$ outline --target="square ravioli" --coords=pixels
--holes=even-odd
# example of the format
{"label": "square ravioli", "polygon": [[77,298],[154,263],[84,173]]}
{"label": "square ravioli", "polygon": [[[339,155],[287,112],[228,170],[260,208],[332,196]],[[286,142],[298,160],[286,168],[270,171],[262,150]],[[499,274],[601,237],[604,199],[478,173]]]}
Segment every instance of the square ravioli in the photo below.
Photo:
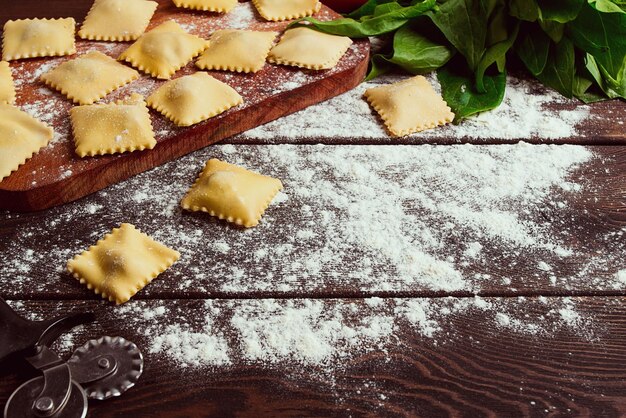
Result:
{"label": "square ravioli", "polygon": [[260,15],[267,20],[272,21],[278,21],[301,18],[312,15],[320,10],[321,4],[319,0],[291,0],[287,1],[283,0],[252,0]]}
{"label": "square ravioli", "polygon": [[267,208],[276,195],[283,187],[280,180],[253,172],[241,167],[215,159],[211,159],[206,163],[205,167],[193,186],[182,200],[181,205],[185,210],[206,212],[221,219],[246,227],[256,226]]}
{"label": "square ravioli", "polygon": [[105,299],[120,304],[127,301],[160,274],[167,269],[179,259],[179,253],[154,240],[128,223],[123,223],[119,228],[115,228],[95,245],[67,262],[67,268],[74,277]]}
{"label": "square ravioli", "polygon": [[265,61],[270,50],[277,35],[277,32],[269,32],[242,30],[219,30],[214,32],[209,40],[208,48],[205,50],[196,62],[197,67],[204,70],[224,70],[248,73],[252,72],[256,72],[263,68]]}
{"label": "square ravioli", "polygon": [[4,24],[3,45],[3,60],[9,61],[26,58],[70,55],[76,53],[75,42],[75,20],[71,17],[61,19],[39,19],[9,20]]}
{"label": "square ravioli", "polygon": [[208,119],[242,103],[243,99],[233,88],[205,73],[199,72],[192,75],[184,76],[166,83],[159,88],[147,98],[148,105],[165,116],[179,126],[190,126]]}
{"label": "square ravioli", "polygon": [[134,67],[154,77],[162,79],[168,79],[177,71],[202,52],[207,46],[207,42],[203,39],[185,32],[179,24],[174,21],[170,20],[142,35],[139,39],[120,55],[119,59],[128,62]]}
{"label": "square ravioli", "polygon": [[111,104],[98,104],[73,107],[70,111],[70,118],[74,135],[76,153],[81,157],[128,152],[153,148],[156,144],[148,109],[141,95],[133,94],[128,99]]}
{"label": "square ravioli", "polygon": [[288,65],[318,70],[333,68],[348,49],[353,41],[348,37],[327,34],[305,27],[296,27],[296,28],[286,30],[280,41],[269,53],[268,61],[272,63]]}
{"label": "square ravioli", "polygon": [[197,10],[225,13],[230,11],[238,4],[238,0],[172,0],[176,7]]}
{"label": "square ravioli", "polygon": [[78,34],[82,39],[112,41],[128,41],[135,40],[144,33],[158,5],[156,1],[142,0],[95,0]]}
{"label": "square ravioli", "polygon": [[48,144],[53,137],[53,130],[44,124],[18,108],[8,104],[0,104],[0,180],[8,176],[23,164],[42,148]]}
{"label": "square ravioli", "polygon": [[443,125],[450,122],[454,119],[454,114],[440,95],[436,93],[424,76],[416,76],[393,84],[368,89],[365,93],[365,98],[380,115],[389,131],[396,136],[402,136]]}
{"label": "square ravioli", "polygon": [[119,63],[112,58],[98,51],[91,51],[75,59],[64,62],[41,76],[41,80],[50,87],[59,91],[74,102],[83,105],[94,103],[120,87],[138,78],[138,72]]}
{"label": "square ravioli", "polygon": [[6,103],[11,104],[15,102],[16,94],[11,71],[8,62],[0,61],[0,103]]}

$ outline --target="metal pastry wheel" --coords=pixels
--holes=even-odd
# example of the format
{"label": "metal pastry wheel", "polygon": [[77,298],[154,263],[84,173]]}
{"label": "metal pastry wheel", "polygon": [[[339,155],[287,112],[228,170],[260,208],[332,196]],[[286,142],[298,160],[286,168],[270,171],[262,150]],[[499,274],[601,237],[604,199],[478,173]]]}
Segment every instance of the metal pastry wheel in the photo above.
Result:
{"label": "metal pastry wheel", "polygon": [[24,383],[15,390],[8,400],[4,410],[4,418],[81,418],[87,415],[88,399],[102,400],[120,395],[136,383],[143,371],[143,357],[136,345],[121,337],[103,337],[89,341],[75,351],[66,362],[48,347],[62,334],[79,325],[93,321],[95,317],[90,313],[75,314],[42,321],[29,321],[19,316],[4,300],[0,298],[0,363],[10,356],[22,356],[34,367],[42,372],[43,376],[37,377]]}

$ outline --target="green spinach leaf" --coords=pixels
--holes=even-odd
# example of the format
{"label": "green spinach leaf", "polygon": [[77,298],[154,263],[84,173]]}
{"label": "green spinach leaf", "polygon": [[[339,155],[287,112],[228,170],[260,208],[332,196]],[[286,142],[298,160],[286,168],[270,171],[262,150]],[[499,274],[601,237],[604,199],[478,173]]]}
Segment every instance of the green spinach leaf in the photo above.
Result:
{"label": "green spinach leaf", "polygon": [[484,84],[484,77],[485,71],[494,63],[498,63],[499,60],[498,68],[500,72],[504,72],[504,63],[506,54],[510,49],[514,43],[517,37],[519,29],[519,23],[515,25],[515,26],[509,38],[503,40],[491,46],[486,50],[477,67],[475,75],[476,85],[478,92],[483,93],[487,91]]}
{"label": "green spinach leaf", "polygon": [[539,25],[548,36],[556,43],[560,42],[563,37],[564,33],[565,25],[561,23],[555,21],[539,19]]}
{"label": "green spinach leaf", "polygon": [[393,43],[393,56],[385,59],[390,63],[397,65],[412,74],[423,74],[438,69],[446,63],[452,58],[454,51],[447,45],[436,42],[421,34],[414,30],[411,26],[408,25],[401,28],[395,33]]}
{"label": "green spinach leaf", "polygon": [[515,49],[518,56],[525,65],[528,70],[535,76],[542,73],[547,63],[550,47],[550,39],[539,27],[532,25],[524,25],[523,30],[523,34],[517,44]]}
{"label": "green spinach leaf", "polygon": [[560,23],[565,23],[574,20],[578,15],[585,1],[586,0],[538,0],[538,5],[540,9],[541,18],[546,21],[554,21]]}
{"label": "green spinach leaf", "polygon": [[[590,5],[586,5],[576,19],[568,25],[570,38],[576,46],[594,57],[599,66],[605,70],[612,78],[617,79],[619,74],[624,71],[626,56],[626,14],[622,12],[602,12]],[[606,8],[606,4],[597,1],[595,5]]]}
{"label": "green spinach leaf", "polygon": [[359,21],[351,18],[344,18],[331,21],[321,21],[312,17],[308,17],[294,23],[297,24],[303,20],[309,22],[312,27],[323,32],[332,34],[359,38],[378,35],[391,32],[396,30],[407,23],[411,19],[417,17],[434,8],[436,4],[436,0],[426,0],[411,6],[403,7],[396,3],[388,3],[376,6],[373,17],[364,16]]}
{"label": "green spinach leaf", "polygon": [[493,109],[499,106],[503,99],[506,86],[506,73],[502,73],[492,76],[485,76],[484,81],[485,93],[481,93],[476,90],[473,83],[474,79],[471,73],[458,71],[459,66],[453,64],[458,64],[458,60],[455,60],[437,71],[437,76],[441,85],[443,98],[455,114],[455,122],[459,122],[471,115],[481,112]]}
{"label": "green spinach leaf", "polygon": [[466,59],[471,71],[475,71],[485,51],[485,46],[490,13],[493,9],[494,3],[486,0],[449,0],[440,5],[437,11],[426,13],[448,40]]}
{"label": "green spinach leaf", "polygon": [[552,44],[550,54],[544,70],[536,76],[543,84],[553,88],[565,96],[569,98],[573,97],[574,88],[575,60],[574,46],[567,38],[563,38],[558,44]]}
{"label": "green spinach leaf", "polygon": [[540,12],[536,0],[509,0],[509,11],[510,15],[517,18],[521,20],[532,22],[536,21],[539,17]]}

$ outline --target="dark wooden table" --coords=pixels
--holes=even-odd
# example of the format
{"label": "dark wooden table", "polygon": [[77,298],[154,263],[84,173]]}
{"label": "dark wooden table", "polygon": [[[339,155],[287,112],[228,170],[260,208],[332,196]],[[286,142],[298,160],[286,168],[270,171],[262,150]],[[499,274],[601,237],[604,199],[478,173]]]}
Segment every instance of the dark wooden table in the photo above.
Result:
{"label": "dark wooden table", "polygon": [[[121,335],[137,343],[145,354],[145,371],[138,384],[118,399],[90,403],[90,417],[153,417],[456,416],[625,416],[626,410],[626,166],[625,103],[614,101],[592,105],[571,135],[488,138],[462,135],[452,129],[443,137],[427,133],[398,141],[386,136],[368,107],[361,107],[358,90],[353,93],[194,153],[68,205],[36,213],[0,213],[0,293],[18,311],[32,319],[86,310],[96,312],[97,322],[77,329],[54,345],[64,356],[89,339],[104,335]],[[129,222],[182,252],[182,260],[120,308],[100,300],[63,271],[67,260],[122,222]],[[442,192],[469,199],[493,184],[480,185],[459,194],[443,174],[472,172],[459,170],[469,156],[484,156],[484,164],[495,162],[494,175],[502,188],[513,188],[505,170],[516,166],[508,154],[526,158],[554,157],[538,167],[555,170],[555,156],[581,154],[581,164],[570,163],[564,176],[573,188],[558,181],[539,187],[537,195],[522,194],[493,207],[515,216],[504,228],[526,227],[535,243],[512,242],[484,229],[424,210],[424,202],[445,203]],[[205,160],[212,157],[223,158],[283,179],[286,194],[270,208],[258,228],[246,232],[201,215],[182,213],[177,204]],[[320,361],[291,346],[283,356],[270,343],[259,360],[245,355],[245,341],[234,320],[266,318],[275,331],[292,324],[284,312],[309,312],[302,325],[311,327],[331,354]],[[170,327],[217,336],[229,349],[230,364],[210,363],[182,365],[175,346],[154,350],[155,338],[170,333]],[[413,239],[415,248],[427,248],[422,230],[441,233],[431,270],[404,271],[394,252],[384,245],[369,242],[353,216],[363,216],[381,237]],[[84,16],[91,2],[30,0],[2,5],[0,18]],[[408,207],[399,215],[416,226],[396,233],[394,221],[382,226],[359,207],[390,209],[393,203],[372,206],[372,200],[398,197],[395,186],[426,195],[418,209]],[[14,362],[0,367],[0,405],[21,382],[36,375],[26,364]],[[443,287],[429,279],[440,274],[441,263],[450,263],[463,278],[459,285]],[[353,338],[335,339],[321,329],[338,323],[362,335]],[[573,101],[545,104],[556,119],[582,106]],[[363,119],[350,133],[341,123],[314,119],[332,114]],[[536,143],[574,143],[575,147],[500,145],[522,139]],[[423,174],[429,160],[441,161],[441,173]],[[550,95],[532,82],[522,81],[534,95]],[[468,255],[468,243],[481,242],[480,256]],[[376,183],[369,198],[351,186],[364,187]],[[356,196],[354,204],[345,203],[341,196]],[[394,219],[390,214],[380,213],[380,219]]]}

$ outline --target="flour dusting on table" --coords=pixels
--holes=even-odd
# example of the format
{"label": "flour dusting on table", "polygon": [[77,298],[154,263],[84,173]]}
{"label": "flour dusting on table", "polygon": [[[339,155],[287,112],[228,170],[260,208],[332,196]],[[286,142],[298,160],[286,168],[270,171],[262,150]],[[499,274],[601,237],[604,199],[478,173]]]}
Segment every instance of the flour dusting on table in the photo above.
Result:
{"label": "flour dusting on table", "polygon": [[[186,369],[227,369],[232,365],[254,365],[269,369],[276,368],[291,376],[299,376],[303,366],[316,368],[322,374],[330,374],[349,367],[351,359],[370,352],[384,363],[399,341],[418,341],[421,347],[446,347],[461,341],[465,344],[481,344],[482,339],[503,338],[517,338],[549,340],[567,334],[584,341],[592,341],[603,335],[605,328],[595,322],[590,314],[577,308],[577,298],[484,298],[475,297],[434,299],[372,298],[361,300],[317,299],[299,299],[211,300],[174,303],[168,300],[132,301],[120,306],[104,305],[101,311],[120,319],[118,333],[142,335],[142,341],[137,341],[148,362],[165,361]],[[79,335],[89,331],[80,327],[62,337],[53,347],[64,357],[85,341]],[[23,302],[10,301],[11,306],[22,314],[38,319]],[[472,335],[471,324],[476,321],[487,322],[480,330],[491,330],[484,334]]]}
{"label": "flour dusting on table", "polygon": [[[532,146],[524,143],[498,146],[259,146],[229,145],[210,147],[97,193],[77,203],[49,210],[43,219],[46,229],[26,224],[27,214],[5,214],[6,221],[25,222],[19,233],[0,248],[10,262],[0,264],[0,283],[15,296],[37,276],[43,293],[60,295],[84,290],[63,272],[67,260],[123,222],[129,222],[183,255],[180,261],[139,293],[137,297],[158,295],[169,290],[200,295],[223,295],[327,292],[461,292],[480,293],[483,288],[530,291],[533,282],[552,289],[582,290],[624,287],[615,272],[625,268],[624,230],[603,231],[597,220],[581,211],[581,192],[586,186],[583,180],[571,181],[569,176],[594,158],[586,148],[577,146]],[[207,215],[183,212],[179,202],[209,158],[217,158],[281,179],[285,187],[255,229],[238,229]],[[580,254],[574,254],[568,244],[577,228],[586,223],[594,235],[578,236]],[[591,254],[584,251],[587,241],[594,249],[606,247],[606,251]],[[32,250],[33,239],[46,249],[42,252]],[[586,190],[586,196],[594,196],[594,190]]]}

